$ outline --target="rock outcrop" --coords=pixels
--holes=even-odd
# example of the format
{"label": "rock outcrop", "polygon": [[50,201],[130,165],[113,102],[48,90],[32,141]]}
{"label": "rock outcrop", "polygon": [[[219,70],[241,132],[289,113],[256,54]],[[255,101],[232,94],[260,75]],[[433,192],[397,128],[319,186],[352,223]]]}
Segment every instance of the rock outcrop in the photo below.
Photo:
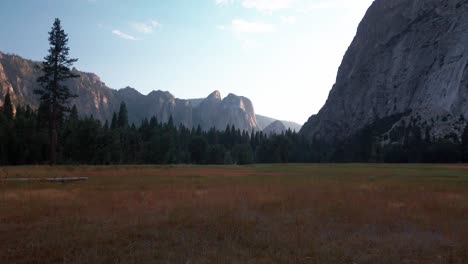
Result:
{"label": "rock outcrop", "polygon": [[237,124],[237,128],[250,131],[257,128],[256,118],[254,108],[252,102],[248,98],[241,96],[237,96],[231,93],[227,97],[223,99],[221,107],[221,116],[222,118],[219,123],[220,127],[225,127],[229,124]]}
{"label": "rock outcrop", "polygon": [[[38,97],[34,94],[34,90],[41,88],[36,81],[41,74],[40,63],[24,59],[18,56],[4,54],[0,52],[0,101],[2,105],[4,96],[8,91],[10,94],[15,107],[18,104],[25,105],[29,105],[34,108],[38,108]],[[116,96],[114,90],[110,89],[102,82],[98,76],[92,73],[79,72],[73,68],[74,73],[79,73],[80,77],[69,81],[68,85],[72,93],[81,95],[72,102],[77,105],[82,113],[88,115],[92,115],[96,118],[104,120],[110,117],[120,104],[119,100]]]}
{"label": "rock outcrop", "polygon": [[430,130],[430,134],[436,137],[442,137],[450,133],[460,135],[462,126],[459,121],[468,117],[468,0],[375,0],[357,29],[357,34],[346,53],[339,69],[336,82],[325,105],[317,115],[311,117],[300,131],[309,138],[332,143],[344,139],[374,121],[397,114],[408,113],[397,122],[401,125],[413,122]]}
{"label": "rock outcrop", "polygon": [[[219,90],[214,92],[206,98],[189,100],[178,99],[169,92],[161,91],[153,91],[147,95],[143,95],[135,89],[128,87],[118,90],[110,89],[96,74],[81,72],[73,68],[73,71],[81,77],[70,80],[68,86],[73,94],[80,95],[70,102],[76,105],[81,115],[93,116],[101,121],[110,120],[113,113],[118,111],[122,101],[126,103],[130,122],[138,123],[145,118],[157,117],[160,122],[167,122],[172,115],[175,124],[182,124],[189,128],[200,125],[205,131],[213,127],[224,130],[227,125],[233,125],[237,128],[249,131],[258,130],[254,108],[252,103],[248,98],[231,94],[222,100]],[[29,105],[34,108],[38,107],[39,101],[33,90],[40,88],[36,81],[41,74],[40,63],[24,59],[18,56],[0,53],[0,105],[4,104],[3,99],[8,91],[11,95],[13,104]]]}
{"label": "rock outcrop", "polygon": [[248,98],[231,94],[229,94],[226,98],[222,99],[219,91],[215,91],[199,103],[194,109],[194,119],[196,123],[201,125],[202,128],[206,130],[214,127],[219,130],[224,130],[229,125],[235,125],[236,128],[249,131],[258,129],[254,108],[252,103]]}
{"label": "rock outcrop", "polygon": [[170,119],[171,115],[174,123],[183,125],[190,128],[193,126],[192,117],[192,107],[189,101],[175,98],[172,94],[166,91],[154,91],[146,95],[140,94],[136,89],[129,87],[125,88],[114,92],[118,99],[125,102],[129,113],[129,119],[138,122],[145,118],[156,117],[158,121],[166,123]]}

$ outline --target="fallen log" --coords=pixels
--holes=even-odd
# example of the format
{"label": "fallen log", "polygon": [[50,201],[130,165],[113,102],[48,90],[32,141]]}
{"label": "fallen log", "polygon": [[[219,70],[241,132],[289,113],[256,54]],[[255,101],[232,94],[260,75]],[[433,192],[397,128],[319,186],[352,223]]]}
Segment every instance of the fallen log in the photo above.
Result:
{"label": "fallen log", "polygon": [[84,181],[88,180],[88,177],[64,177],[60,178],[0,178],[0,181],[13,182],[62,182],[60,183],[73,182]]}

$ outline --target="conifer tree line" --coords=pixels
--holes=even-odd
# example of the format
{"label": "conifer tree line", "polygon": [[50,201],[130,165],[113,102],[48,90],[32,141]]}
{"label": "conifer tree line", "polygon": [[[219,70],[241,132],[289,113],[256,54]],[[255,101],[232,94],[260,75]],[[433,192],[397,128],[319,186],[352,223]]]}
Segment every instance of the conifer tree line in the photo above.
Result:
{"label": "conifer tree line", "polygon": [[[281,163],[336,162],[396,162],[401,163],[424,162],[468,162],[468,125],[459,139],[455,136],[438,139],[428,137],[422,129],[412,124],[404,127],[393,137],[403,139],[401,144],[381,145],[378,135],[395,121],[383,120],[388,125],[374,124],[363,129],[353,137],[335,146],[330,146],[317,141],[309,141],[301,135],[290,130],[280,135],[267,135],[259,131],[242,131],[230,125],[220,131],[213,128],[206,132],[199,128],[187,128],[173,123],[172,118],[166,123],[162,123],[155,117],[143,120],[138,126],[129,123],[126,105],[122,102],[119,112],[115,113],[110,121],[102,122],[90,116],[81,118],[75,105],[70,112],[61,114],[57,121],[57,164],[88,164],[97,165],[130,164],[224,164]],[[37,111],[27,106],[17,106],[15,114],[9,93],[4,98],[4,105],[0,109],[0,165],[45,164],[50,163],[49,111],[49,107],[41,105]]]}
{"label": "conifer tree line", "polygon": [[[103,123],[91,116],[87,117],[80,117],[77,107],[73,106],[70,112],[62,115],[58,118],[57,149],[57,164],[91,164],[100,165],[123,164],[241,164],[264,163],[309,162],[310,152],[309,145],[306,140],[295,132],[289,131],[280,135],[268,136],[262,132],[256,131],[249,132],[240,130],[231,125],[227,126],[225,130],[220,131],[213,128],[208,131],[204,131],[199,127],[190,129],[181,125],[176,126],[173,122],[171,117],[167,123],[162,123],[155,117],[143,120],[139,126],[129,123],[126,105],[122,102],[119,112],[114,114],[112,119]],[[50,139],[48,135],[49,128],[48,124],[49,110],[47,106],[41,106],[37,111],[28,107],[17,106],[15,115],[8,93],[0,113],[0,165],[45,164],[49,162]]]}

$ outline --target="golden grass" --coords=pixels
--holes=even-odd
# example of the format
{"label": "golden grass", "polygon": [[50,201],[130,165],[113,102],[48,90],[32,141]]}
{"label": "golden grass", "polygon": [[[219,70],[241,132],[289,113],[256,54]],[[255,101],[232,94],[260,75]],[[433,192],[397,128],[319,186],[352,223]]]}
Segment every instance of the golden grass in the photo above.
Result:
{"label": "golden grass", "polygon": [[468,168],[462,165],[300,165],[263,165],[244,167],[137,166],[117,167],[12,167],[0,168],[0,177],[65,177],[88,176],[90,181],[70,184],[0,182],[0,263],[331,263],[468,263]]}

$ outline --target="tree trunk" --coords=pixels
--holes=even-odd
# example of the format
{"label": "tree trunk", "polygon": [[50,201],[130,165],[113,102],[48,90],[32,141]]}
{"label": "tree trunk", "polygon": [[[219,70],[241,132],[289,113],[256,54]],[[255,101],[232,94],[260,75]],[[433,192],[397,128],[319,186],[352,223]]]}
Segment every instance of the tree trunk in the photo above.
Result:
{"label": "tree trunk", "polygon": [[57,137],[57,128],[56,111],[56,107],[54,107],[53,103],[52,103],[50,111],[49,126],[50,146],[49,158],[50,160],[50,165],[55,165],[56,163],[56,157]]}

